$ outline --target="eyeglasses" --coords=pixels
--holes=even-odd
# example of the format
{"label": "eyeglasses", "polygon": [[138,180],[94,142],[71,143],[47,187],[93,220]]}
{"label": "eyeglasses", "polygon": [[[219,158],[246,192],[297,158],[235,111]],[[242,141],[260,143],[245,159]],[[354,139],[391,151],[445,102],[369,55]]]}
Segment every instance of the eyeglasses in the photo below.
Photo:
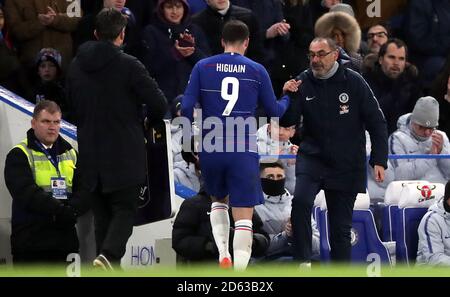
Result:
{"label": "eyeglasses", "polygon": [[422,126],[417,124],[418,129],[422,131],[429,131],[433,132],[439,127],[428,127]]}
{"label": "eyeglasses", "polygon": [[336,51],[332,50],[328,52],[322,51],[316,52],[318,53],[313,52],[309,52],[307,55],[308,59],[312,60],[313,58],[317,56],[317,57],[321,59],[322,58],[323,58],[333,52],[334,52]]}
{"label": "eyeglasses", "polygon": [[373,39],[375,36],[379,38],[384,38],[382,37],[387,36],[387,32],[381,31],[379,32],[367,33],[367,39]]}

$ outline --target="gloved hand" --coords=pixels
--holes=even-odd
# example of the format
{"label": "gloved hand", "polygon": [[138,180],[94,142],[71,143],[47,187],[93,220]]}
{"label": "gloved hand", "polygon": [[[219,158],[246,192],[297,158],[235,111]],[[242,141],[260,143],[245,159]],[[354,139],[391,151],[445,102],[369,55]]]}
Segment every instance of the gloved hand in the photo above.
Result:
{"label": "gloved hand", "polygon": [[72,196],[72,199],[69,199],[67,205],[72,208],[77,215],[78,216],[80,216],[84,214],[88,211],[89,211],[91,207],[89,201],[90,203],[90,197],[89,197]]}
{"label": "gloved hand", "polygon": [[64,204],[61,204],[55,215],[55,222],[59,224],[71,225],[75,225],[76,224],[77,214],[75,210],[72,206]]}

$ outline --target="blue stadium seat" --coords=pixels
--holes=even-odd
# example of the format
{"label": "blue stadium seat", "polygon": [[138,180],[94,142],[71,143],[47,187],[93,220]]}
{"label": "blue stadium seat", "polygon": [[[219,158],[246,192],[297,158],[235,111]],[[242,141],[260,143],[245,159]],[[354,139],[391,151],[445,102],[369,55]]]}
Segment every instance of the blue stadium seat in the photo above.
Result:
{"label": "blue stadium seat", "polygon": [[395,241],[396,237],[396,229],[393,223],[397,221],[396,217],[398,212],[398,205],[388,205],[383,208],[382,215],[382,240],[385,241]]}
{"label": "blue stadium seat", "polygon": [[418,235],[417,230],[419,225],[422,218],[428,210],[427,208],[402,208],[398,210],[397,222],[396,227],[397,231],[396,250],[397,261],[404,261],[408,265],[412,264],[415,260],[417,252],[418,244]]}
{"label": "blue stadium seat", "polygon": [[394,223],[397,222],[398,206],[404,187],[409,184],[416,185],[428,184],[428,181],[414,180],[406,180],[404,181],[394,181],[389,184],[386,190],[384,204],[386,205],[382,211],[382,221],[381,226],[382,232],[381,236],[383,241],[396,241],[396,236],[397,228]]}
{"label": "blue stadium seat", "polygon": [[329,262],[330,260],[330,249],[331,251],[329,240],[328,216],[328,212],[326,209],[321,211],[321,208],[318,212],[317,216],[318,216],[317,222],[317,226],[319,230],[320,236],[320,256],[321,262]]}
{"label": "blue stadium seat", "polygon": [[[382,262],[392,264],[392,262],[389,251],[380,239],[376,227],[375,221],[372,212],[368,209],[358,209],[353,211],[352,226],[352,251],[351,262],[366,262],[368,254],[375,253],[380,256]],[[330,261],[330,248],[329,237],[328,214],[328,210],[321,210],[319,213],[319,220],[318,220],[320,236],[320,255],[321,261],[326,262]]]}
{"label": "blue stadium seat", "polygon": [[352,226],[352,262],[366,262],[368,254],[374,253],[378,254],[382,262],[392,264],[391,258],[388,250],[381,240],[378,234],[373,214],[371,210],[358,209],[353,211]]}
{"label": "blue stadium seat", "polygon": [[405,262],[408,265],[412,265],[415,261],[417,253],[418,241],[418,234],[417,230],[421,220],[430,206],[444,194],[444,185],[439,183],[432,183],[427,182],[419,184],[404,184],[398,207],[397,214],[393,222],[393,226],[396,230],[396,250],[397,260]]}
{"label": "blue stadium seat", "polygon": [[324,192],[323,190],[320,190],[318,194],[316,195],[313,206],[312,214],[318,225],[318,216],[317,216],[320,211],[321,208],[326,208],[326,204]]}
{"label": "blue stadium seat", "polygon": [[[380,239],[378,235],[374,218],[372,213],[369,209],[370,199],[367,194],[359,194],[356,201],[353,213],[352,224],[352,262],[366,262],[368,254],[376,253],[380,256],[382,261],[386,263],[392,263],[389,251]],[[326,262],[330,261],[330,248],[329,235],[328,212],[325,204],[317,214],[318,218],[317,222],[320,234],[320,258],[322,262]]]}

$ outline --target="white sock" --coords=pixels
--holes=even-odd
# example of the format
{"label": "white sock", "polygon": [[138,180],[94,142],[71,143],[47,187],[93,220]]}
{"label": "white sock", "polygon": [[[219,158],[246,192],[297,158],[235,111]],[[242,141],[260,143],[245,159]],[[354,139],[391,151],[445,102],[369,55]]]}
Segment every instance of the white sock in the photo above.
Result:
{"label": "white sock", "polygon": [[223,258],[227,257],[231,258],[229,251],[229,241],[230,223],[228,211],[228,205],[223,203],[217,202],[213,202],[211,206],[210,220],[212,228],[213,235],[219,252],[219,263]]}
{"label": "white sock", "polygon": [[235,229],[233,242],[234,266],[234,270],[245,270],[247,266],[251,256],[252,248],[253,237],[252,222],[251,220],[240,220],[235,223]]}

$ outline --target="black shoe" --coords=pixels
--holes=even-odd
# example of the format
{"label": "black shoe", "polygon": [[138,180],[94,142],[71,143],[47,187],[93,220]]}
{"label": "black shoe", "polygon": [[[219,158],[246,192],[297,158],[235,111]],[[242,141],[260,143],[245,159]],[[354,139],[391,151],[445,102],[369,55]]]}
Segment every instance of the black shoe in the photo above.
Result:
{"label": "black shoe", "polygon": [[101,268],[106,271],[114,271],[114,269],[111,264],[108,260],[104,255],[101,254],[95,258],[93,262],[93,266],[97,268]]}

